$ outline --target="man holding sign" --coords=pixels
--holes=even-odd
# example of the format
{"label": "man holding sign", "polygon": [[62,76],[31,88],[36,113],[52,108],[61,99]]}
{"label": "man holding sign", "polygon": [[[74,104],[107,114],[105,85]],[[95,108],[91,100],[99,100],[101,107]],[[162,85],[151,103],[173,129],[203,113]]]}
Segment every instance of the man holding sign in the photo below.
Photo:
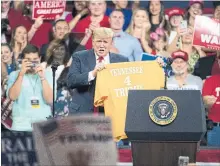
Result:
{"label": "man holding sign", "polygon": [[128,62],[127,58],[121,55],[110,53],[110,49],[112,45],[113,37],[114,33],[111,29],[102,27],[104,28],[96,28],[93,33],[92,39],[93,49],[86,51],[82,51],[75,53],[72,57],[72,63],[68,74],[67,81],[68,87],[74,90],[72,94],[73,96],[73,100],[71,103],[70,107],[78,113],[87,112],[93,112],[93,106],[96,77],[97,73],[104,69],[105,64],[123,62]]}

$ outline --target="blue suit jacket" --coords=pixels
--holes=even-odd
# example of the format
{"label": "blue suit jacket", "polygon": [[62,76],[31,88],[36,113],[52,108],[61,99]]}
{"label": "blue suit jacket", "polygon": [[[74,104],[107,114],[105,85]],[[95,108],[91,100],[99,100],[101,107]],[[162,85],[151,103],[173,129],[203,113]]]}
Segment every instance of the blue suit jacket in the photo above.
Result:
{"label": "blue suit jacket", "polygon": [[[72,97],[72,101],[70,105],[70,109],[76,113],[80,113],[93,112],[94,95],[95,91],[95,84],[96,80],[94,80],[90,82],[88,82],[88,76],[89,72],[93,70],[95,68],[96,64],[96,59],[93,48],[92,50],[81,51],[74,53],[72,57],[72,64],[71,64],[67,78],[67,86],[72,89],[73,89],[71,93]],[[110,59],[110,63],[113,63],[128,62],[128,58],[124,57],[124,56],[112,53],[109,54]]]}

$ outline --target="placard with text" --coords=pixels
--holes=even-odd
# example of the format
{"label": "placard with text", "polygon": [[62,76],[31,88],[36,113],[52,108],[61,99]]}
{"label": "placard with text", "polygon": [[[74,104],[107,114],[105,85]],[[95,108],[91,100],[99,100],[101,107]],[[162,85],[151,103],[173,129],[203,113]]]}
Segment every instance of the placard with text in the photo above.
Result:
{"label": "placard with text", "polygon": [[80,166],[78,165],[91,166],[98,165],[103,166],[112,165],[116,165],[117,161],[117,152],[115,143],[113,141],[111,125],[110,119],[103,116],[94,117],[90,115],[79,115],[81,116],[67,117],[62,119],[56,120],[54,119],[39,123],[36,123],[32,126],[34,127],[33,134],[35,139],[36,149],[38,155],[39,163],[42,165],[49,165],[58,166],[63,165]]}
{"label": "placard with text", "polygon": [[204,47],[215,50],[220,50],[220,21],[219,19],[215,19],[204,16],[196,16],[194,30],[193,45],[198,46]]}
{"label": "placard with text", "polygon": [[61,16],[65,10],[66,6],[66,0],[33,0],[33,6],[32,19],[35,19],[42,15],[43,15],[43,19],[50,20],[54,20],[58,15]]}

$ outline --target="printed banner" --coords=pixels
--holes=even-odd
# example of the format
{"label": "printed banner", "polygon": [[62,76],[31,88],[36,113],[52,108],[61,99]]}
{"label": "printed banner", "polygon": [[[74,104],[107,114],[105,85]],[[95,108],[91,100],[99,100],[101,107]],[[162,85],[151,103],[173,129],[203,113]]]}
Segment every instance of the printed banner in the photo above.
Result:
{"label": "printed banner", "polygon": [[33,0],[33,6],[32,19],[35,19],[42,15],[43,15],[43,19],[52,20],[54,20],[55,19],[57,15],[61,16],[65,10],[66,4],[66,0]]}
{"label": "printed banner", "polygon": [[32,133],[30,132],[13,132],[7,131],[5,132],[0,132],[2,133],[1,138],[1,165],[4,166],[39,166],[37,162],[37,159],[35,153],[35,149],[33,141]]}
{"label": "printed banner", "polygon": [[33,133],[35,140],[36,148],[38,156],[39,162],[42,165],[51,165],[55,166],[66,165],[76,166],[83,165],[89,166],[98,165],[103,166],[112,165],[116,165],[117,161],[117,155],[116,146],[113,141],[111,125],[110,119],[103,116],[96,117],[84,115],[80,116],[68,117],[62,119],[56,120],[54,119],[39,123],[36,123],[33,125],[34,129]]}
{"label": "printed banner", "polygon": [[198,46],[204,47],[216,50],[220,50],[220,20],[218,19],[214,19],[204,16],[196,16],[195,24],[194,29],[193,45]]}

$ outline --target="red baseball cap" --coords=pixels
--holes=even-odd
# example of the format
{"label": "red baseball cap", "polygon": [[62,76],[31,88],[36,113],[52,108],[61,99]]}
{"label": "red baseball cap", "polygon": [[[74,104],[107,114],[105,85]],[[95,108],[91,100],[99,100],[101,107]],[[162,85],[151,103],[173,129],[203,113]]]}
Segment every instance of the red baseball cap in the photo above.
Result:
{"label": "red baseball cap", "polygon": [[190,0],[189,2],[189,6],[194,5],[192,4],[199,3],[203,8],[204,4],[204,1],[202,0]]}
{"label": "red baseball cap", "polygon": [[173,60],[178,59],[176,58],[180,58],[187,62],[188,60],[188,54],[185,52],[181,50],[173,52],[171,56]]}
{"label": "red baseball cap", "polygon": [[183,9],[176,7],[172,7],[174,8],[170,8],[169,11],[168,9],[166,13],[169,18],[169,20],[172,16],[176,15],[179,15],[184,16],[184,10],[181,10]]}

